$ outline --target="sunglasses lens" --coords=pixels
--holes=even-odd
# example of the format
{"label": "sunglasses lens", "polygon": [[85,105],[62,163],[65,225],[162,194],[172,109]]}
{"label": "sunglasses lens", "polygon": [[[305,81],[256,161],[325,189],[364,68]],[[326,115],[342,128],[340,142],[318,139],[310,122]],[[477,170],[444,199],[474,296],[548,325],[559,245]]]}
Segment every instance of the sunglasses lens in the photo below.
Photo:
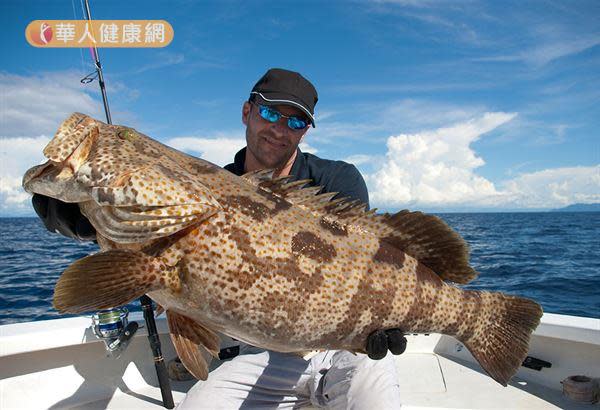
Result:
{"label": "sunglasses lens", "polygon": [[[262,118],[272,123],[277,122],[281,118],[282,114],[275,110],[263,105],[259,105],[259,112]],[[296,117],[288,117],[288,127],[294,130],[301,130],[307,127],[308,124],[306,120]]]}
{"label": "sunglasses lens", "polygon": [[307,124],[308,123],[304,120],[296,117],[290,117],[288,120],[288,126],[292,129],[296,130],[300,130],[306,128]]}
{"label": "sunglasses lens", "polygon": [[273,110],[268,107],[264,106],[261,105],[259,110],[260,112],[261,117],[270,122],[273,123],[278,121],[280,117],[280,115],[277,111]]}

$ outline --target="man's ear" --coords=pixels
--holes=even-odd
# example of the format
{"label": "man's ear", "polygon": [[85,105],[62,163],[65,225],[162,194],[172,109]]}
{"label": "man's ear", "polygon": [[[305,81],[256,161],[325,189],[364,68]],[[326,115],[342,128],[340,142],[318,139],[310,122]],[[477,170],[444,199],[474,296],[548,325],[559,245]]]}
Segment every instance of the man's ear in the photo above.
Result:
{"label": "man's ear", "polygon": [[245,102],[244,103],[242,109],[242,120],[243,124],[247,126],[248,124],[250,113],[251,108],[251,104],[247,101]]}

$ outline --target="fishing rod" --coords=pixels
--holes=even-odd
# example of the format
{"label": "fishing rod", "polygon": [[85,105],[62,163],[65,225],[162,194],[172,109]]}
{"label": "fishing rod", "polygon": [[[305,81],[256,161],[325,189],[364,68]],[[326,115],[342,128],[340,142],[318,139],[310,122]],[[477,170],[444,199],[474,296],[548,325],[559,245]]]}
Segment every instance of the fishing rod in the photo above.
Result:
{"label": "fishing rod", "polygon": [[[94,42],[90,48],[96,69],[96,73],[101,91],[106,118],[108,124],[112,124],[112,121],[108,101],[105,85],[102,67],[100,62],[98,50]],[[85,9],[86,19],[91,26],[92,22],[90,9],[89,4],[89,0],[85,0]],[[91,82],[95,78],[91,78],[89,75],[80,81],[83,83],[87,83]]]}
{"label": "fishing rod", "polygon": [[[153,355],[155,368],[156,371],[164,407],[168,409],[174,408],[174,402],[170,382],[161,349],[161,344],[157,329],[153,311],[153,305],[152,301],[147,295],[143,295],[139,300],[142,308],[148,334],[148,338]],[[92,82],[97,77],[100,86],[107,123],[112,125],[112,122],[105,84],[102,67],[99,56],[98,50],[95,43],[89,48],[95,63],[96,72],[86,76],[80,81],[85,84]],[[85,7],[84,11],[91,30],[92,21],[89,0],[85,0]],[[107,323],[107,327],[114,325]],[[100,311],[96,316],[101,315]],[[106,347],[111,347],[108,343]]]}

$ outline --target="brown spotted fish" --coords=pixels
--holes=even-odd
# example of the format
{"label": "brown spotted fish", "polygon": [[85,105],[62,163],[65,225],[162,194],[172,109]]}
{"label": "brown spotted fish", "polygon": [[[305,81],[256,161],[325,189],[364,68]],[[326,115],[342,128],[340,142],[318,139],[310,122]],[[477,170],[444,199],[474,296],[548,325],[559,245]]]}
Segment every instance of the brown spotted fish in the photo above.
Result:
{"label": "brown spotted fish", "polygon": [[216,356],[220,346],[216,331],[260,347],[282,352],[298,352],[317,349],[341,349],[364,353],[368,335],[378,329],[399,328],[408,333],[440,333],[453,336],[464,344],[490,376],[505,386],[526,356],[531,334],[538,324],[543,310],[532,300],[492,292],[463,290],[449,283],[463,284],[478,276],[468,263],[468,249],[462,238],[437,217],[410,211],[381,215],[365,211],[362,204],[341,199],[332,200],[334,193],[317,194],[318,188],[302,188],[308,181],[293,181],[287,178],[271,179],[267,170],[239,177],[211,163],[174,150],[128,127],[108,125],[77,112],[65,121],[43,152],[49,161],[26,172],[23,183],[25,190],[77,204],[96,229],[101,252],[73,262],[64,272],[55,287],[54,307],[62,313],[79,313],[122,305],[147,293],[166,310],[172,339],[183,364],[199,379],[207,378],[207,351]]}

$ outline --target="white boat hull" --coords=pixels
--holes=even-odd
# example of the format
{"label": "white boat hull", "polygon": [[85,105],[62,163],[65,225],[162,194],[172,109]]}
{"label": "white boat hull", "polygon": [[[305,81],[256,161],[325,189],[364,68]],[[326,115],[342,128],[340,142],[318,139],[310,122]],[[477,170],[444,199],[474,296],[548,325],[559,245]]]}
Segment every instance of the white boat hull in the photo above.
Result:
{"label": "white boat hull", "polygon": [[[127,349],[119,359],[107,358],[103,344],[91,332],[89,316],[0,326],[0,409],[83,408],[161,408],[162,404],[151,352],[144,328],[139,329]],[[569,376],[580,374],[600,378],[600,319],[582,318],[546,313],[533,336],[529,355],[552,363],[552,367],[538,371],[522,367],[506,389],[484,374],[466,349],[453,338],[436,334],[428,335],[409,335],[407,351],[396,358],[404,408],[560,408],[587,409],[600,407],[575,403],[562,395],[561,381]],[[156,320],[161,339],[163,355],[167,361],[176,356],[169,337],[165,317]],[[194,382],[173,382],[172,386],[175,403],[180,402]],[[130,318],[144,324],[140,314],[132,314]],[[232,345],[231,339],[223,337],[223,345]]]}

